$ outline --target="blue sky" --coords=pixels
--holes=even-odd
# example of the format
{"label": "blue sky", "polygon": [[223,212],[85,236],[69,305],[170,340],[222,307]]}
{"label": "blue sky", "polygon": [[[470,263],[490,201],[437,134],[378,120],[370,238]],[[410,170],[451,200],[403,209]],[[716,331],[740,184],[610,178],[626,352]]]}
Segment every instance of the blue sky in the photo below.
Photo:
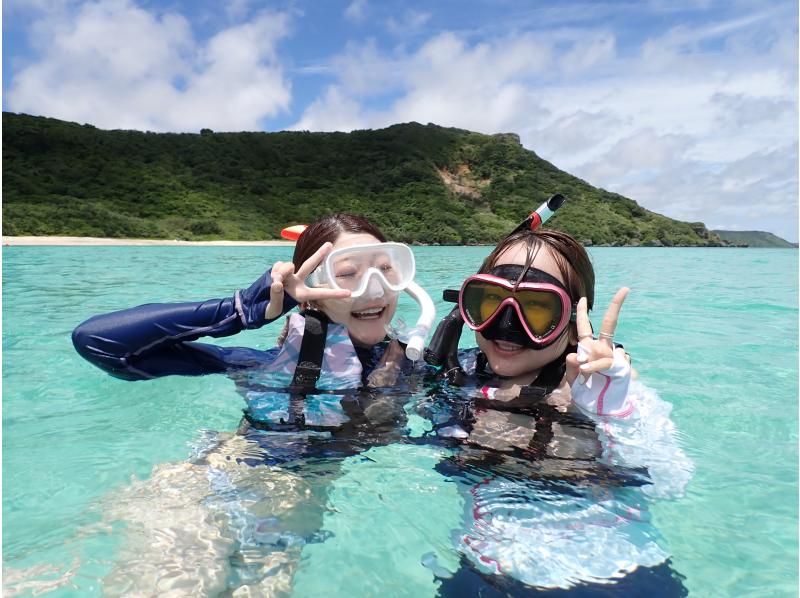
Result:
{"label": "blue sky", "polygon": [[324,131],[375,128],[411,121],[459,127],[485,133],[516,132],[527,149],[593,184],[631,197],[650,210],[683,220],[704,222],[709,228],[767,230],[791,241],[798,241],[798,10],[796,1],[674,0],[599,2],[524,0],[283,0],[4,0],[3,5],[3,109],[94,124],[99,127],[167,131],[313,130]]}

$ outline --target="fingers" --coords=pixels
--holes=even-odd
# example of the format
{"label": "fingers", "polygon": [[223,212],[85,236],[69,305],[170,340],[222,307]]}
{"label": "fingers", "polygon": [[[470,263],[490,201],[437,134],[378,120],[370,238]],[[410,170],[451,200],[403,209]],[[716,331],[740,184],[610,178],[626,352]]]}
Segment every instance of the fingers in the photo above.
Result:
{"label": "fingers", "polygon": [[278,262],[272,266],[271,275],[272,280],[270,288],[270,296],[265,315],[266,319],[274,319],[280,316],[283,308],[284,292],[284,278],[291,275],[294,269],[293,263]]}
{"label": "fingers", "polygon": [[603,319],[599,336],[600,339],[605,341],[612,346],[612,340],[618,321],[619,313],[630,289],[626,287],[622,287],[617,292],[612,299]]}
{"label": "fingers", "polygon": [[588,314],[587,300],[584,296],[578,302],[576,309],[576,325],[578,338],[579,342],[583,338],[592,336],[592,329]]}
{"label": "fingers", "polygon": [[310,257],[303,263],[297,271],[296,276],[304,280],[320,265],[327,254],[331,251],[332,243],[326,242]]}
{"label": "fingers", "polygon": [[351,290],[341,289],[313,288],[305,287],[302,292],[298,292],[301,297],[296,298],[302,302],[323,300],[327,299],[341,299],[351,297]]}
{"label": "fingers", "polygon": [[579,372],[579,366],[576,353],[569,353],[566,358],[566,377],[567,383],[571,386],[574,382]]}
{"label": "fingers", "polygon": [[594,373],[610,369],[613,363],[613,357],[605,357],[584,363],[579,366],[579,373],[588,376]]}

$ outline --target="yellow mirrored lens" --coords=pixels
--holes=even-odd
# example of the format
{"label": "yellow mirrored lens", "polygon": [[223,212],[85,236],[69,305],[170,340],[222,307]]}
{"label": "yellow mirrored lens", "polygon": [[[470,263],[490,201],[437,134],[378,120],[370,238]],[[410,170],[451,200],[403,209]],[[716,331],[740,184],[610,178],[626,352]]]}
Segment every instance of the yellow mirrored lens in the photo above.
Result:
{"label": "yellow mirrored lens", "polygon": [[514,292],[494,284],[476,281],[471,283],[465,288],[463,301],[466,314],[474,325],[481,325],[493,316],[505,299],[513,297],[519,306],[528,326],[535,335],[544,336],[557,325],[561,317],[561,300],[555,293],[544,291],[521,290]]}
{"label": "yellow mirrored lens", "polygon": [[495,287],[489,287],[483,290],[483,296],[480,303],[480,321],[482,322],[491,317],[505,299],[510,296],[510,293],[501,288]]}
{"label": "yellow mirrored lens", "polygon": [[463,307],[466,313],[467,317],[473,325],[480,325],[492,316],[502,302],[508,295],[508,291],[492,284],[474,281],[465,286],[463,297]]}
{"label": "yellow mirrored lens", "polygon": [[523,291],[516,293],[516,298],[520,305],[523,313],[528,324],[532,331],[538,335],[543,335],[550,331],[559,322],[561,315],[561,305],[558,297],[552,293],[539,291]]}

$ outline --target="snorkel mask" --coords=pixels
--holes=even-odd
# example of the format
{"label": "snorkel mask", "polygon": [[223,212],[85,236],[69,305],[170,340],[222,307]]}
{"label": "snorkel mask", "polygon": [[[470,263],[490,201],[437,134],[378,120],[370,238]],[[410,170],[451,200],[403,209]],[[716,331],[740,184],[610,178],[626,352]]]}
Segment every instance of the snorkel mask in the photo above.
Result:
{"label": "snorkel mask", "polygon": [[[458,306],[462,317],[467,326],[489,339],[509,342],[533,349],[541,349],[551,345],[559,339],[570,321],[574,321],[575,311],[567,290],[557,279],[543,271],[518,265],[502,265],[494,268],[488,273],[471,276],[463,284],[458,296]],[[522,274],[522,280],[516,283]]]}
{"label": "snorkel mask", "polygon": [[323,262],[308,278],[308,285],[316,287],[324,287],[351,291],[351,298],[377,298],[387,294],[396,294],[408,288],[415,276],[415,260],[411,249],[404,244],[387,242],[345,247],[332,251]]}

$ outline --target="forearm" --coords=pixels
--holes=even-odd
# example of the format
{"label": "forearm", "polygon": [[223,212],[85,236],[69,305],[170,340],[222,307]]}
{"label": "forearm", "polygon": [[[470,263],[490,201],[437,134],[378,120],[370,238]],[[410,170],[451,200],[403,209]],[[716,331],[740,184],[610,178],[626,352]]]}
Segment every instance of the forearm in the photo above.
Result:
{"label": "forearm", "polygon": [[[233,297],[199,302],[167,304],[148,304],[91,318],[77,327],[72,334],[73,343],[78,353],[93,364],[114,376],[130,380],[144,379],[171,374],[200,374],[225,370],[224,354],[191,342],[203,337],[222,337],[235,334],[246,328],[253,329],[268,323],[265,313],[269,295],[270,278],[268,272],[246,290],[236,292]],[[283,314],[297,303],[288,294],[284,297]]]}

